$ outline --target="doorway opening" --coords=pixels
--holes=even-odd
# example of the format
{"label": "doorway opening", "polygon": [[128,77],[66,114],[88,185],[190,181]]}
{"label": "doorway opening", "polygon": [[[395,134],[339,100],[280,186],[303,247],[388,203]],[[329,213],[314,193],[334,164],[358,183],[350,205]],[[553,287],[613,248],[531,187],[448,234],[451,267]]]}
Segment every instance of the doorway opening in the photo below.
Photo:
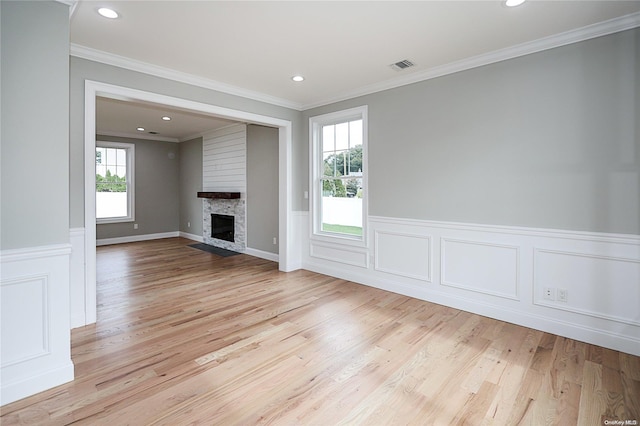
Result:
{"label": "doorway opening", "polygon": [[278,256],[280,270],[285,272],[297,269],[293,255],[297,251],[293,241],[292,202],[292,125],[290,121],[277,118],[184,99],[110,84],[87,80],[85,84],[84,150],[85,206],[84,270],[85,324],[96,323],[96,228],[92,225],[96,223],[95,199],[96,97],[100,97],[158,104],[197,113],[210,115],[216,117],[279,128],[278,155],[279,159],[278,174],[278,192],[279,222],[278,237],[280,242]]}

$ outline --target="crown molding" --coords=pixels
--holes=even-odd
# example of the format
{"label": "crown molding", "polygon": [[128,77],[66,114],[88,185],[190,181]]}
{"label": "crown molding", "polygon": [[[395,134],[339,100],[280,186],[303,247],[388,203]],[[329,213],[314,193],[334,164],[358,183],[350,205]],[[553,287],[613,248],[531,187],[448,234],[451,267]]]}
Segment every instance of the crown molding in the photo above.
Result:
{"label": "crown molding", "polygon": [[[419,82],[527,55],[635,28],[640,26],[640,12],[631,14],[506,48],[494,51],[431,68],[352,90],[336,97],[326,98],[317,102],[302,104],[295,102],[186,73],[72,43],[70,45],[70,55],[81,58],[139,72],[233,95],[295,110],[302,111]],[[70,5],[72,0],[57,0]]]}
{"label": "crown molding", "polygon": [[338,97],[328,98],[318,102],[302,105],[302,111],[390,89],[439,77],[535,53],[631,29],[640,26],[640,12],[631,14],[587,26],[510,47],[490,52],[410,74],[405,76],[366,86],[347,92]]}
{"label": "crown molding", "polygon": [[130,58],[106,52],[73,43],[70,43],[70,55],[76,57],[106,64],[184,83],[229,94],[257,101],[300,111],[302,106],[298,103],[259,92],[246,89],[187,73],[155,65]]}
{"label": "crown molding", "polygon": [[117,132],[107,131],[101,131],[97,132],[97,136],[96,138],[98,141],[100,136],[106,136],[133,139],[150,140],[154,141],[167,142],[178,143],[182,141],[177,138],[146,134],[142,133]]}

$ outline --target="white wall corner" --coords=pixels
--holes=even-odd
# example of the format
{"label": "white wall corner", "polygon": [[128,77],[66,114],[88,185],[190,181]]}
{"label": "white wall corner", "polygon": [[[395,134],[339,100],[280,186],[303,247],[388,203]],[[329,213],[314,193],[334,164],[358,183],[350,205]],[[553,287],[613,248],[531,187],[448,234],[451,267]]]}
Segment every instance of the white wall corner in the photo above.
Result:
{"label": "white wall corner", "polygon": [[70,242],[71,246],[70,265],[70,328],[75,328],[87,325],[86,314],[85,263],[85,229],[82,227],[70,229]]}
{"label": "white wall corner", "polygon": [[290,241],[288,255],[287,268],[284,272],[290,272],[304,268],[303,267],[303,251],[308,249],[308,238],[307,236],[309,215],[307,211],[292,211],[289,218],[290,222],[289,229],[288,228],[289,233],[288,237]]}

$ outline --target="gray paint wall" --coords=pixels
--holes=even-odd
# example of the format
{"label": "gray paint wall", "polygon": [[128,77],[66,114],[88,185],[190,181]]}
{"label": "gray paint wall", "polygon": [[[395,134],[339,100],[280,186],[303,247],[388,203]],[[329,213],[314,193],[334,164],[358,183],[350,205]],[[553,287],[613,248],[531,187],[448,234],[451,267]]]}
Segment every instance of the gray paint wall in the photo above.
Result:
{"label": "gray paint wall", "polygon": [[2,1],[0,5],[1,25],[1,155],[0,175],[2,195],[0,245],[3,250],[65,243],[69,242],[69,171],[68,140],[69,106],[68,52],[69,48],[69,6],[54,2],[20,2]]}
{"label": "gray paint wall", "polygon": [[304,112],[304,134],[308,136],[308,117],[364,104],[369,105],[369,213],[376,216],[615,233],[640,234],[640,29],[635,29],[506,61],[318,108]]}
{"label": "gray paint wall", "polygon": [[199,236],[203,236],[203,206],[202,199],[197,198],[197,192],[202,191],[203,173],[203,149],[202,147],[203,141],[202,137],[179,143],[180,151],[180,222],[179,227],[180,231]]}
{"label": "gray paint wall", "polygon": [[[96,235],[99,239],[169,232],[175,232],[179,226],[179,186],[180,182],[179,165],[179,147],[176,143],[96,135],[96,140],[105,141],[133,143],[135,147],[135,222],[128,222],[97,225]],[[134,223],[138,224],[138,229],[134,229]],[[170,158],[169,153],[173,153],[174,159]]]}
{"label": "gray paint wall", "polygon": [[83,156],[84,146],[84,90],[85,80],[97,81],[209,104],[288,120],[292,122],[294,167],[293,174],[293,210],[302,210],[304,203],[303,192],[306,188],[306,183],[300,179],[306,167],[307,158],[302,156],[305,148],[300,146],[306,143],[301,136],[302,125],[301,121],[302,113],[294,110],[194,86],[75,57],[70,57],[70,117],[69,121],[70,137],[70,222],[72,227],[84,227],[84,160]]}
{"label": "gray paint wall", "polygon": [[247,131],[247,247],[277,254],[280,246],[273,243],[273,238],[278,236],[279,225],[278,216],[279,211],[278,198],[278,129],[255,125],[248,125]]}
{"label": "gray paint wall", "polygon": [[[96,135],[96,140],[135,143],[135,152],[136,222],[129,222],[97,225],[97,238],[101,239],[180,231],[201,236],[203,231],[202,202],[195,194],[202,189],[202,137],[179,143],[175,143]],[[279,246],[272,243],[273,237],[278,237],[278,129],[250,124],[247,128],[247,209],[248,247],[277,254]],[[176,155],[172,161],[167,155],[172,152]],[[134,223],[138,224],[138,230],[133,229]]]}

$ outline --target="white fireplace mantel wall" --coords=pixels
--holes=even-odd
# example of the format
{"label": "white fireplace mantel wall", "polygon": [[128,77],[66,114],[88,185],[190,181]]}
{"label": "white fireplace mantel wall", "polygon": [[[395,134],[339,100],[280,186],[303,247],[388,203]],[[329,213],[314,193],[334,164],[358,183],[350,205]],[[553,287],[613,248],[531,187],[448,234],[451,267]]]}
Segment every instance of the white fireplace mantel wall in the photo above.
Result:
{"label": "white fireplace mantel wall", "polygon": [[[241,198],[232,200],[216,199],[203,199],[203,239],[205,243],[215,246],[243,253],[246,249],[246,148],[247,128],[246,124],[234,124],[203,135],[203,180],[202,191],[207,192],[237,192],[241,193]],[[211,213],[231,215],[235,216],[235,243],[216,239],[211,237]]]}
{"label": "white fireplace mantel wall", "polygon": [[221,192],[240,192],[243,200],[246,196],[246,136],[247,132],[245,124],[235,124],[203,135],[203,184],[202,191]]}

